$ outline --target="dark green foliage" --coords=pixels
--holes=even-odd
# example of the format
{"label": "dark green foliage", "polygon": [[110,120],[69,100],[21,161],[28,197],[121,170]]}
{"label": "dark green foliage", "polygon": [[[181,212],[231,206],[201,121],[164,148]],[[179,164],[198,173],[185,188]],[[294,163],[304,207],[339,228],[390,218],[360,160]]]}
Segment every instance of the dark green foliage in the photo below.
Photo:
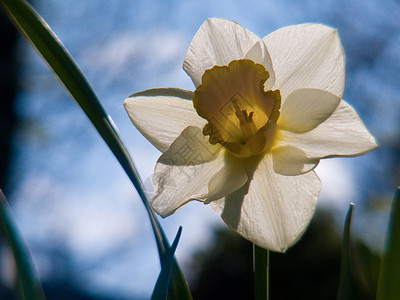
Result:
{"label": "dark green foliage", "polygon": [[[275,300],[284,299],[322,299],[327,300],[336,298],[339,281],[342,237],[335,231],[332,217],[327,213],[319,211],[314,217],[308,229],[302,239],[284,254],[270,252],[270,297]],[[192,268],[199,274],[192,284],[192,294],[195,300],[230,299],[253,299],[252,252],[252,244],[230,230],[224,228],[216,231],[214,240],[211,247],[194,255]],[[377,255],[369,252],[370,262],[368,266],[358,264],[353,273],[354,291],[354,298],[365,300],[374,299],[374,286],[366,286],[367,278],[374,278],[368,273],[373,271],[372,265],[376,265]],[[353,239],[357,249],[366,249],[364,245],[358,243]],[[359,275],[361,269],[365,276]],[[353,253],[353,257],[357,257],[358,253]]]}

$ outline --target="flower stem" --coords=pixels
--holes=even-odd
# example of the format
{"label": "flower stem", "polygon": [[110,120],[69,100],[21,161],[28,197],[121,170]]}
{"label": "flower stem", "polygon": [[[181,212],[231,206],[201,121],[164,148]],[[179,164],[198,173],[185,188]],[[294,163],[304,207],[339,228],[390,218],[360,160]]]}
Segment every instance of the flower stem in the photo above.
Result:
{"label": "flower stem", "polygon": [[254,244],[253,245],[253,260],[254,282],[254,300],[269,300],[269,250],[264,249]]}

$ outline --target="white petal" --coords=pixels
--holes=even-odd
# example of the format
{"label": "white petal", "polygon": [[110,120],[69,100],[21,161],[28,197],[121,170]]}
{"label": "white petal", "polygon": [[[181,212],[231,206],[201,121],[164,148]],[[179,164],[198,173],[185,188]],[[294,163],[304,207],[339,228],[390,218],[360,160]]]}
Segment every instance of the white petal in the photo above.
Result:
{"label": "white petal", "polygon": [[[285,176],[275,173],[273,169],[271,155],[266,155],[260,162],[257,167],[251,180],[247,184],[237,191],[225,197],[223,211],[221,216],[226,223],[245,238],[261,247],[275,251],[282,252],[299,240],[299,239],[307,227],[315,211],[317,198],[320,190],[320,182],[314,171],[298,176]],[[214,207],[222,204],[222,200],[219,200]]]}
{"label": "white petal", "polygon": [[170,147],[159,159],[156,165],[153,177],[154,191],[150,203],[154,210],[159,214],[164,217],[168,216],[181,206],[191,200],[196,200],[208,202],[215,199],[222,197],[240,188],[246,182],[247,176],[245,170],[240,166],[232,164],[228,164],[219,145],[211,145],[198,127],[187,127],[177,139],[172,143]]}
{"label": "white petal", "polygon": [[205,21],[199,29],[193,39],[189,47],[183,66],[184,69],[192,79],[193,82],[196,87],[200,85],[202,80],[202,76],[205,70],[217,65],[221,66],[228,65],[230,61],[244,58],[247,52],[256,42],[260,40],[255,34],[249,31],[238,23],[224,19],[216,18],[212,18]]}
{"label": "white petal", "polygon": [[294,90],[300,88],[313,88],[325,90],[341,98],[344,90],[345,76],[345,66],[343,50],[337,31],[329,27],[318,24],[303,24],[292,26],[284,27],[270,34],[263,39],[271,56],[276,77],[275,88],[280,89],[283,101]]}
{"label": "white petal", "polygon": [[278,125],[280,129],[287,130],[298,133],[303,133],[312,130],[327,119],[334,111],[337,107],[341,99],[334,95],[325,91],[314,89],[297,89],[288,96],[282,107],[280,116],[278,120]]}
{"label": "white petal", "polygon": [[269,77],[265,83],[264,84],[265,91],[271,90],[275,83],[275,74],[273,69],[272,62],[271,58],[267,49],[264,42],[260,40],[254,44],[247,52],[245,56],[246,59],[250,59],[256,63],[263,65],[268,72],[269,73]]}
{"label": "white petal", "polygon": [[279,138],[278,145],[280,147],[289,146],[294,147],[303,151],[308,159],[318,159],[326,157],[343,156],[354,156],[363,154],[373,149],[377,146],[375,140],[368,131],[359,117],[352,107],[344,101],[342,99],[332,115],[324,122],[314,129],[308,132],[300,134],[282,130],[278,134]]}
{"label": "white petal", "polygon": [[124,101],[124,105],[132,122],[139,131],[158,149],[162,152],[166,151],[170,145],[187,126],[191,125],[199,127],[203,127],[207,121],[199,117],[193,106],[192,100],[194,92],[186,90],[174,88],[160,88],[158,89],[152,89],[136,93],[130,96]]}

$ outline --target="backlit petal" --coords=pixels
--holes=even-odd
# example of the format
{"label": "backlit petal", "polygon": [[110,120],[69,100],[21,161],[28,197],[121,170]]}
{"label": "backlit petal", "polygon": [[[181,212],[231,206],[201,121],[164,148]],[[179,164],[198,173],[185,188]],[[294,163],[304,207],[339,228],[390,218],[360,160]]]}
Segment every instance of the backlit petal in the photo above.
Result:
{"label": "backlit petal", "polygon": [[265,91],[270,90],[271,90],[275,83],[275,73],[272,65],[272,61],[267,48],[266,47],[264,42],[261,39],[253,45],[247,52],[245,56],[246,59],[249,59],[256,63],[263,65],[268,72],[269,73],[269,77],[265,83],[264,82],[264,87]]}
{"label": "backlit petal", "polygon": [[282,107],[280,116],[278,120],[278,128],[298,133],[303,133],[312,130],[327,119],[336,109],[341,99],[334,95],[325,91],[314,89],[297,89],[288,96]]}
{"label": "backlit petal", "polygon": [[308,132],[300,134],[282,130],[279,133],[278,147],[289,146],[294,147],[303,151],[308,159],[318,159],[326,157],[343,156],[351,156],[360,155],[373,149],[377,146],[375,140],[368,131],[359,117],[352,107],[344,101],[342,99],[338,106],[331,116],[324,122],[314,129]]}
{"label": "backlit petal", "polygon": [[160,88],[158,89],[152,89],[136,93],[130,96],[125,100],[124,105],[130,118],[137,129],[158,149],[162,152],[165,152],[171,144],[187,126],[192,125],[202,128],[207,122],[199,116],[193,107],[192,101],[194,92],[186,90],[174,88]]}
{"label": "backlit petal", "polygon": [[317,198],[320,190],[320,183],[319,179],[313,171],[299,176],[285,176],[277,174],[273,170],[271,155],[266,155],[255,168],[253,177],[247,184],[237,191],[218,201],[213,205],[215,209],[223,206],[222,217],[229,227],[240,234],[245,238],[261,247],[275,251],[283,252],[298,240],[307,227],[315,211]]}
{"label": "backlit petal", "polygon": [[181,206],[191,200],[204,200],[207,193],[210,180],[213,176],[224,168],[225,163],[223,154],[219,145],[212,145],[208,143],[208,139],[204,136],[199,128],[190,126],[186,128],[172,144],[167,151],[163,153],[157,162],[154,172],[153,179],[153,193],[150,202],[153,209],[162,216],[165,217],[172,213]]}
{"label": "backlit petal", "polygon": [[337,31],[329,27],[318,24],[303,24],[292,26],[284,27],[270,34],[263,39],[271,56],[276,77],[275,88],[281,90],[283,102],[292,91],[301,88],[313,88],[325,90],[341,98],[343,94],[345,79],[344,56],[342,46]]}
{"label": "backlit petal", "polygon": [[200,28],[194,37],[189,47],[183,66],[184,69],[192,79],[193,82],[196,87],[201,84],[203,74],[205,70],[217,65],[221,66],[229,64],[232,60],[243,59],[248,51],[256,42],[261,40],[256,35],[248,30],[238,23],[224,19],[216,18],[212,18],[205,21]]}

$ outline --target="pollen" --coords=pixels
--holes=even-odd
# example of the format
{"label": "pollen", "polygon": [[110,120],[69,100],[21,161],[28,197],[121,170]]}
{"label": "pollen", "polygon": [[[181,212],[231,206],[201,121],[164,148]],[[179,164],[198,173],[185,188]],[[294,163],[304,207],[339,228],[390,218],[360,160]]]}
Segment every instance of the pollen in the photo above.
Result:
{"label": "pollen", "polygon": [[247,59],[231,61],[228,66],[216,66],[205,71],[202,78],[202,83],[195,91],[193,100],[194,106],[198,114],[208,121],[203,130],[203,134],[208,137],[211,144],[220,144],[235,155],[239,157],[248,157],[266,151],[271,143],[270,139],[274,136],[271,131],[275,130],[275,126],[279,116],[281,104],[280,90],[264,90],[264,83],[269,78],[269,74],[262,65]]}

